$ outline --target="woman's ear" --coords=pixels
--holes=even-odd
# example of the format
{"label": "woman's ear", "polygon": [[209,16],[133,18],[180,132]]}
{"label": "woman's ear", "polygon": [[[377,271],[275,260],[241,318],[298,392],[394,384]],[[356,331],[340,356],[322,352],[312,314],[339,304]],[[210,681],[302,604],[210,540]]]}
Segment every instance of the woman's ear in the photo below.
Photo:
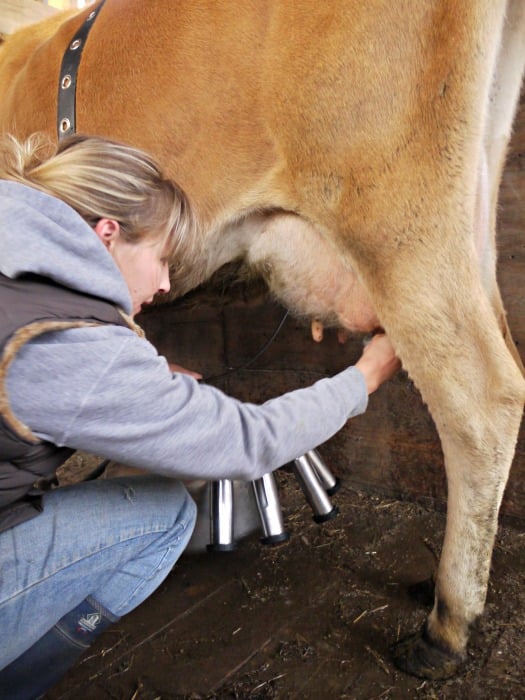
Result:
{"label": "woman's ear", "polygon": [[100,218],[94,227],[94,231],[105,246],[109,249],[111,248],[113,243],[117,240],[120,234],[120,227],[118,222],[114,220],[104,218]]}

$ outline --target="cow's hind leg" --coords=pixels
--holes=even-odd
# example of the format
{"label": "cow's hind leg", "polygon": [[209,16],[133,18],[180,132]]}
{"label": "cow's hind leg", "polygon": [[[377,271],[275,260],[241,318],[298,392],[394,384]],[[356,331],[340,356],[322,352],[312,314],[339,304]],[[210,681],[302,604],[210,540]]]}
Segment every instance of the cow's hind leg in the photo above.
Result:
{"label": "cow's hind leg", "polygon": [[409,257],[401,252],[387,261],[374,260],[368,286],[380,318],[405,366],[418,387],[433,416],[442,442],[448,483],[448,507],[445,539],[437,575],[434,607],[421,634],[401,644],[395,651],[396,662],[402,669],[419,676],[438,679],[452,675],[465,656],[469,627],[483,611],[499,507],[513,457],[525,396],[525,382],[504,341],[494,313],[480,283],[473,253],[457,242],[430,257],[421,246],[421,258],[414,247]]}

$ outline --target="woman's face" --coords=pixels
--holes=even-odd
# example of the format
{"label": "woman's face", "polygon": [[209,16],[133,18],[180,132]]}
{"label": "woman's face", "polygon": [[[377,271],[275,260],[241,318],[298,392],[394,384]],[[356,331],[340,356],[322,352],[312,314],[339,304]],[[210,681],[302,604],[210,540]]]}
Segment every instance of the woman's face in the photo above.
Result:
{"label": "woman's face", "polygon": [[133,302],[133,316],[140,312],[143,304],[151,303],[157,293],[161,294],[169,292],[170,286],[168,261],[163,256],[163,244],[158,242],[154,243],[149,242],[129,243],[119,237],[113,249],[112,255],[126,282]]}
{"label": "woman's face", "polygon": [[169,269],[168,261],[164,255],[164,245],[162,241],[144,240],[138,243],[130,243],[124,240],[120,232],[120,228],[117,222],[105,219],[101,219],[95,227],[95,231],[106,247],[117,265],[126,283],[131,296],[133,307],[133,316],[140,312],[143,304],[151,303],[157,293],[166,293],[170,290]]}

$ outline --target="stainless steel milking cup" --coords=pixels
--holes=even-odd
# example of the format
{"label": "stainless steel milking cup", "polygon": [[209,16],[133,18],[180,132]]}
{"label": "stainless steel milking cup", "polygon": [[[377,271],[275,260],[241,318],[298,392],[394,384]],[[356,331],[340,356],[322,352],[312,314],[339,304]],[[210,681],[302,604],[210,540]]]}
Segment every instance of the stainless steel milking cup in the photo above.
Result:
{"label": "stainless steel milking cup", "polygon": [[228,479],[223,479],[210,482],[210,544],[206,547],[210,551],[233,551],[236,547],[233,530],[233,510],[234,506],[233,497],[233,482]]}
{"label": "stainless steel milking cup", "polygon": [[313,520],[318,523],[324,522],[336,516],[339,511],[337,507],[332,505],[324,485],[311,461],[306,454],[294,460],[294,472],[308,503],[311,507],[314,513]]}
{"label": "stainless steel milking cup", "polygon": [[269,473],[252,482],[255,498],[261,521],[264,535],[261,539],[261,543],[275,545],[281,543],[289,539],[289,533],[285,531],[276,482],[273,473]]}
{"label": "stainless steel milking cup", "polygon": [[320,481],[328,495],[333,495],[339,490],[341,483],[339,479],[333,475],[321,457],[317,450],[314,449],[307,452],[306,456],[314,468]]}

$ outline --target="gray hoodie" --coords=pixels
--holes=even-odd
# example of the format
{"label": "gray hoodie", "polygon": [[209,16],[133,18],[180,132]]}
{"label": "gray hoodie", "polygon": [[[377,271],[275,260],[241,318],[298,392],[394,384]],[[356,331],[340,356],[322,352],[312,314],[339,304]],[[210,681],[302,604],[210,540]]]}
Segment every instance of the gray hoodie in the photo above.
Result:
{"label": "gray hoodie", "polygon": [[[180,372],[172,374],[165,358],[159,356],[153,345],[125,327],[103,326],[46,333],[24,346],[10,367],[7,380],[8,395],[14,413],[42,439],[166,475],[187,479],[200,478],[208,479],[229,478],[253,480],[318,446],[339,430],[349,418],[366,410],[368,396],[363,375],[355,366],[304,389],[293,391],[259,405],[243,403]],[[0,272],[12,279],[23,273],[38,273],[72,289],[103,297],[130,314],[131,302],[125,281],[109,253],[93,231],[73,209],[57,199],[17,183],[0,181]]]}

